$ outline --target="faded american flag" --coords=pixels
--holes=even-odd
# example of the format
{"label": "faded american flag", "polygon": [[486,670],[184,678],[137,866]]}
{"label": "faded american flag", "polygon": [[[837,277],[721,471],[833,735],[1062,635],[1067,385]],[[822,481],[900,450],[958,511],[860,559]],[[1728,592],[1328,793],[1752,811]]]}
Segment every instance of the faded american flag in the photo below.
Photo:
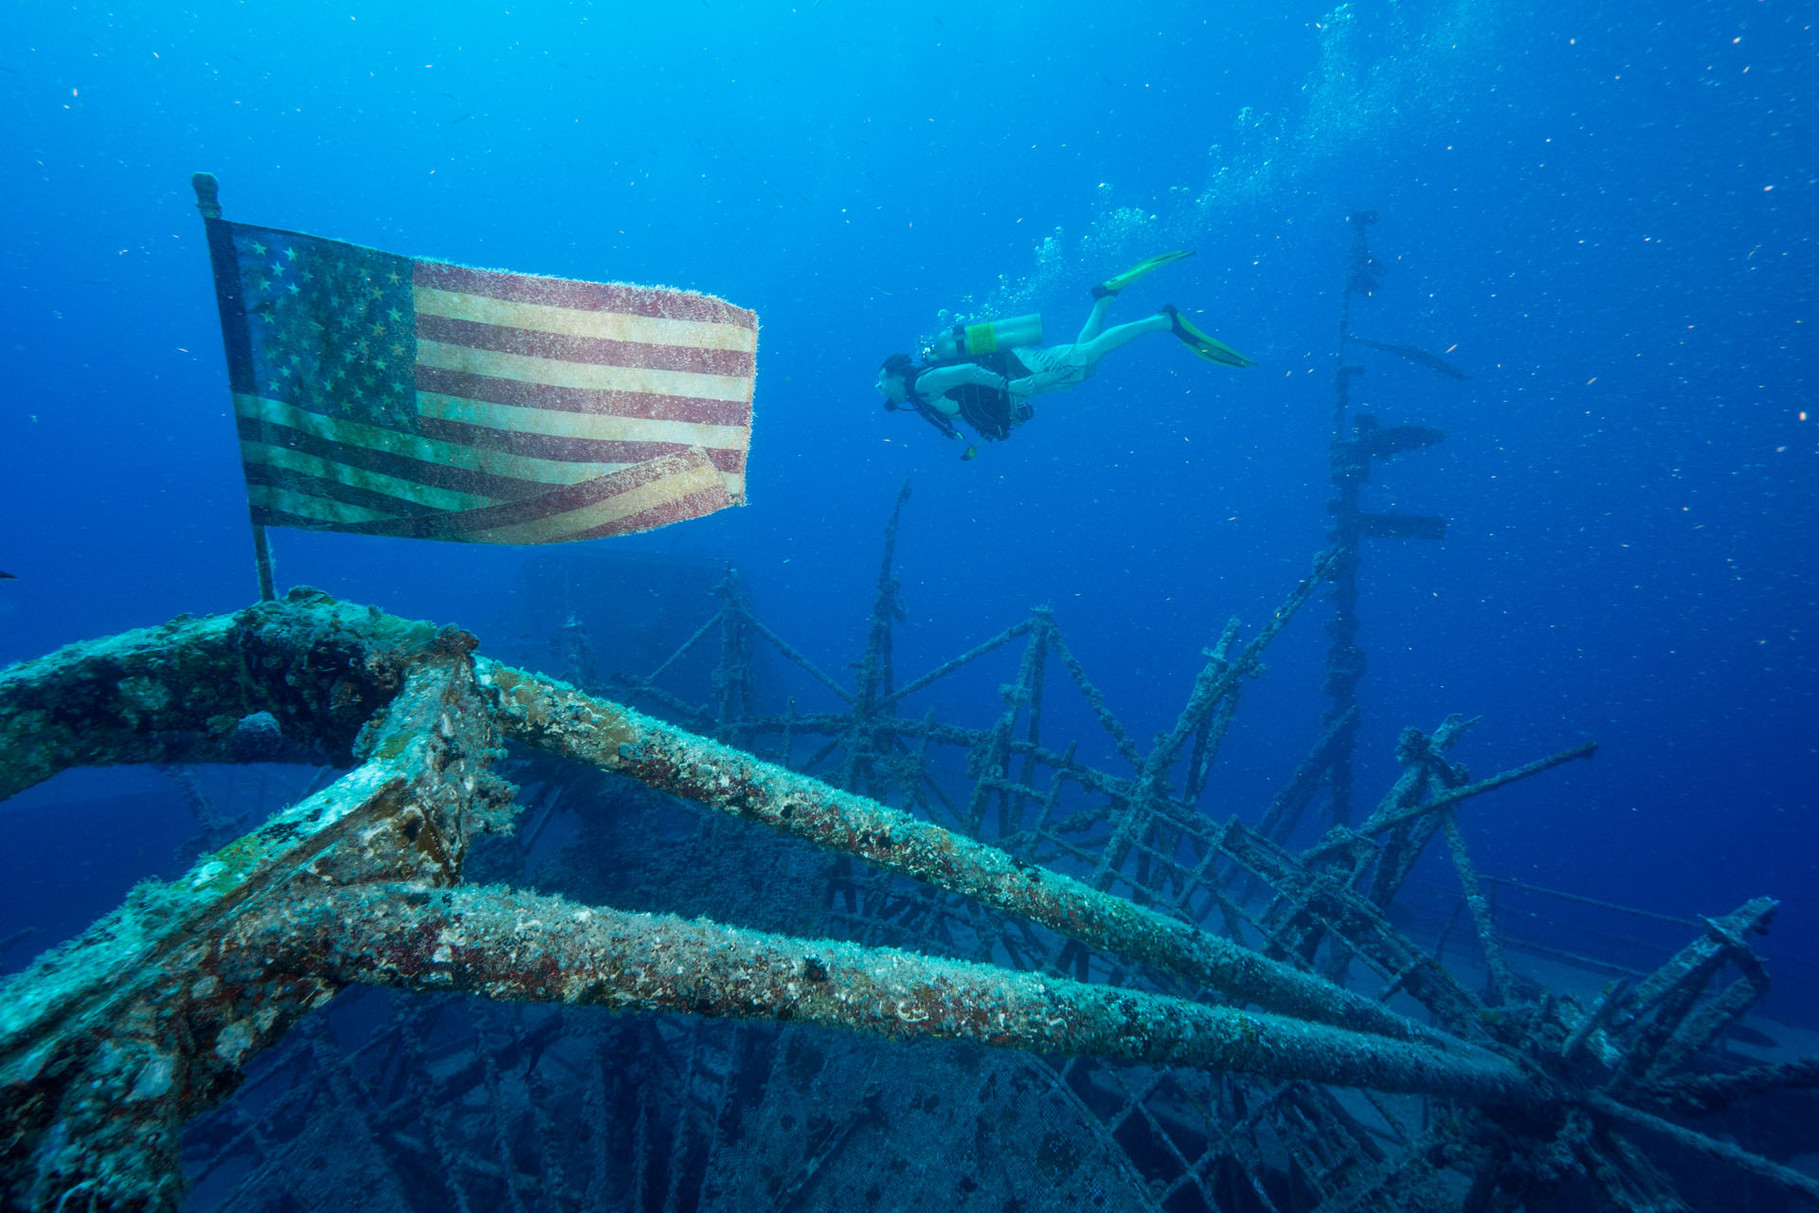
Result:
{"label": "faded american flag", "polygon": [[211,218],[207,221],[241,451],[255,524],[485,543],[540,544],[632,533],[744,503],[755,372],[757,315],[710,296],[678,290],[538,277],[412,259],[342,242]]}

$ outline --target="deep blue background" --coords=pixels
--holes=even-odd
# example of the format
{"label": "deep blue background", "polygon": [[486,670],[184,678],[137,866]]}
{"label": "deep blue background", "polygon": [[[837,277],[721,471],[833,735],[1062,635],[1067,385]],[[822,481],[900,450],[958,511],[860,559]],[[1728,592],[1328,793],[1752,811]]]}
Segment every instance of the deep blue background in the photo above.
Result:
{"label": "deep blue background", "polygon": [[[1475,805],[1467,820],[1484,870],[1682,914],[1722,912],[1760,892],[1786,899],[1776,952],[1819,954],[1814,648],[1816,175],[1815,36],[1810,8],[1779,0],[1519,6],[1480,0],[1263,7],[1171,2],[968,6],[856,2],[286,6],[208,2],[195,6],[14,3],[0,19],[1,500],[0,662],[137,625],[242,606],[253,596],[247,521],[192,170],[218,173],[227,215],[435,258],[532,272],[698,287],[759,310],[763,327],[749,507],[625,543],[736,559],[768,619],[829,668],[858,655],[882,518],[901,479],[915,480],[899,561],[910,613],[898,669],[912,674],[1046,602],[1140,739],[1168,722],[1226,614],[1260,624],[1321,546],[1335,329],[1352,209],[1381,211],[1372,242],[1389,275],[1354,325],[1363,336],[1442,350],[1476,377],[1460,384],[1373,354],[1361,395],[1385,421],[1444,426],[1445,446],[1381,470],[1367,503],[1450,516],[1444,544],[1373,544],[1366,557],[1363,795],[1388,784],[1395,731],[1460,710],[1486,718],[1459,756],[1481,773],[1595,736],[1599,757]],[[934,330],[944,308],[1040,309],[1063,341],[1085,313],[1087,284],[1170,246],[1199,252],[1127,292],[1113,318],[1134,318],[1172,300],[1262,365],[1235,373],[1148,337],[971,465],[924,425],[880,412],[869,387],[879,358]],[[274,532],[281,580],[480,630],[507,614],[525,552]],[[1280,643],[1233,743],[1214,812],[1255,811],[1315,735],[1319,607]],[[134,848],[131,810],[82,800],[133,785],[65,779],[10,806],[15,869],[42,869],[50,836],[94,828],[115,851],[99,904],[162,861],[162,843]]]}

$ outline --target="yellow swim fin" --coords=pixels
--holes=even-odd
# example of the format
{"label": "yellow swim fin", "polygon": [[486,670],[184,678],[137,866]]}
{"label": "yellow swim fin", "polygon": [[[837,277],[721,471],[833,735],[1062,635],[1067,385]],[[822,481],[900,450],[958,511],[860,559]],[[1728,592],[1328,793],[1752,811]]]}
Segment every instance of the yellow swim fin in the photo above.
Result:
{"label": "yellow swim fin", "polygon": [[1209,361],[1236,368],[1252,367],[1257,365],[1255,361],[1241,354],[1182,319],[1176,306],[1169,304],[1160,309],[1160,314],[1166,315],[1171,320],[1171,332],[1197,355]]}
{"label": "yellow swim fin", "polygon": [[1194,249],[1161,253],[1148,258],[1127,270],[1093,287],[1091,293],[1095,299],[1116,295],[1123,289],[1140,278],[1158,268],[1193,255]]}

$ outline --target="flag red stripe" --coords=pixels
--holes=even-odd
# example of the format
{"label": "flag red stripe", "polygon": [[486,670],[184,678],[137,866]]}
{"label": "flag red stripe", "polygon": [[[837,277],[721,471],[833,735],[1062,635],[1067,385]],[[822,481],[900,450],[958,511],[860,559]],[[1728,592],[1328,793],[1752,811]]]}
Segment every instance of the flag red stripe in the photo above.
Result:
{"label": "flag red stripe", "polygon": [[647,317],[728,324],[756,330],[756,314],[709,296],[663,288],[584,282],[418,261],[414,265],[413,282],[415,286],[541,305],[597,311],[611,311]]}
{"label": "flag red stripe", "polygon": [[623,341],[550,332],[419,313],[416,317],[416,335],[418,339],[482,350],[594,365],[609,365],[717,375],[750,377],[754,372],[755,355],[751,352]]}
{"label": "flag red stripe", "polygon": [[[699,491],[655,507],[629,515],[610,523],[570,534],[548,542],[569,542],[631,534],[701,517],[725,507],[724,497],[708,491]],[[358,527],[326,522],[266,506],[253,506],[250,520],[258,525],[313,531],[357,532],[375,537],[432,538],[471,542],[461,531],[444,532],[431,536],[423,535],[422,528],[398,523],[376,523]]]}
{"label": "flag red stripe", "polygon": [[683,443],[571,438],[479,427],[466,423],[425,416],[418,421],[424,436],[470,447],[493,449],[541,459],[569,462],[634,464],[699,446],[721,472],[734,473],[744,470],[747,452],[741,448],[725,448]]}
{"label": "flag red stripe", "polygon": [[648,509],[626,516],[611,523],[577,532],[564,538],[569,541],[575,541],[633,533],[703,516],[723,507],[724,499],[721,494],[708,490],[700,490]]}
{"label": "flag red stripe", "polygon": [[[353,524],[339,528],[357,533],[380,533],[410,537],[431,537],[438,534],[472,532],[519,524],[592,505],[644,485],[676,470],[669,459],[636,466],[578,484],[552,488],[533,498],[473,509],[379,523]],[[723,489],[710,495],[725,505],[727,497]]]}
{"label": "flag red stripe", "polygon": [[[543,483],[436,463],[319,437],[269,420],[237,416],[240,440],[291,449],[327,460],[393,476],[402,480],[481,496],[511,500],[543,493],[549,486]],[[425,426],[425,437],[436,437]]]}
{"label": "flag red stripe", "polygon": [[421,391],[501,405],[597,415],[745,427],[751,424],[751,402],[709,400],[703,398],[553,386],[420,365],[416,367],[416,388]]}

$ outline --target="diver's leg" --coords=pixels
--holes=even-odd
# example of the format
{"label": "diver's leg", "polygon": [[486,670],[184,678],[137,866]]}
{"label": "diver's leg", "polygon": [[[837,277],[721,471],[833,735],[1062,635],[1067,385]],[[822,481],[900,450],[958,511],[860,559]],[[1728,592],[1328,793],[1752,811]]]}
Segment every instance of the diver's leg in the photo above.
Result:
{"label": "diver's leg", "polygon": [[1076,344],[1083,345],[1092,341],[1100,335],[1104,327],[1104,321],[1114,296],[1109,294],[1095,300],[1092,309],[1077,338]]}
{"label": "diver's leg", "polygon": [[1086,366],[1091,367],[1107,354],[1119,348],[1140,336],[1153,332],[1169,332],[1173,324],[1167,315],[1159,313],[1155,315],[1107,329],[1090,338],[1084,338],[1076,347],[1078,355]]}
{"label": "diver's leg", "polygon": [[1092,376],[1099,361],[1108,353],[1146,333],[1171,330],[1172,320],[1167,314],[1158,314],[1142,320],[1116,326],[1075,344],[1051,347],[1027,352],[1033,356],[1024,360],[1035,368],[1031,374],[1010,384],[1012,395],[1026,397],[1072,388]]}

